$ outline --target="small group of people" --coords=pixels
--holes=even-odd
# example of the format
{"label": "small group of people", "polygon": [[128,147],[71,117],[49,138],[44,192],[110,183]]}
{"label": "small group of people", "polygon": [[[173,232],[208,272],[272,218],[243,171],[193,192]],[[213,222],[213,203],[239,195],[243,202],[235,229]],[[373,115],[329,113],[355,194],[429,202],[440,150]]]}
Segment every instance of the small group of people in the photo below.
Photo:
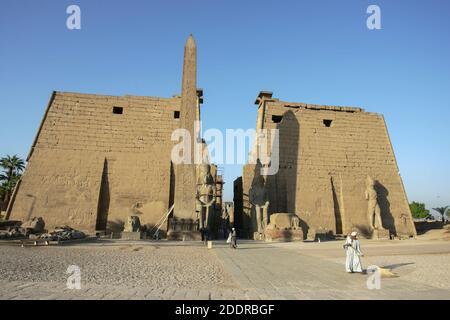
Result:
{"label": "small group of people", "polygon": [[358,237],[358,232],[354,231],[349,235],[347,237],[344,246],[346,253],[346,262],[345,266],[346,272],[351,273],[362,273],[363,271],[362,267],[361,258],[363,255]]}

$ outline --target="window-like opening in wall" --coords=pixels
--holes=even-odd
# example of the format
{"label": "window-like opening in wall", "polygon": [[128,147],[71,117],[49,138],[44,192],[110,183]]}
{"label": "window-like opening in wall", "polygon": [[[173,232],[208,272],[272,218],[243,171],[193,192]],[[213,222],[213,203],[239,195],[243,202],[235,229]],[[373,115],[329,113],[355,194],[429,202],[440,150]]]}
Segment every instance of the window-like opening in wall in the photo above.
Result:
{"label": "window-like opening in wall", "polygon": [[113,114],[123,114],[123,107],[119,107],[115,106],[113,108]]}
{"label": "window-like opening in wall", "polygon": [[174,119],[179,119],[180,117],[180,111],[174,111]]}
{"label": "window-like opening in wall", "polygon": [[333,120],[329,120],[325,119],[324,118],[323,123],[326,127],[331,127],[332,121]]}
{"label": "window-like opening in wall", "polygon": [[282,120],[283,116],[276,115],[272,115],[272,122],[275,123],[280,123]]}

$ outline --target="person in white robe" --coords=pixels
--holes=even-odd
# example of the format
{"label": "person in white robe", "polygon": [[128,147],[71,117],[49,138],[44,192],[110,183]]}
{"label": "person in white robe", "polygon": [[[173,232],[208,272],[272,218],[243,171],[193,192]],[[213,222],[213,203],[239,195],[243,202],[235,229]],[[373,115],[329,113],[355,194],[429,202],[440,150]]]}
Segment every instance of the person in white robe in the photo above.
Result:
{"label": "person in white robe", "polygon": [[351,273],[357,272],[360,273],[363,273],[361,261],[361,256],[363,255],[361,251],[360,242],[357,237],[357,232],[353,231],[348,237],[347,235],[346,241],[344,245],[344,249],[346,250],[346,265],[345,263],[346,272]]}

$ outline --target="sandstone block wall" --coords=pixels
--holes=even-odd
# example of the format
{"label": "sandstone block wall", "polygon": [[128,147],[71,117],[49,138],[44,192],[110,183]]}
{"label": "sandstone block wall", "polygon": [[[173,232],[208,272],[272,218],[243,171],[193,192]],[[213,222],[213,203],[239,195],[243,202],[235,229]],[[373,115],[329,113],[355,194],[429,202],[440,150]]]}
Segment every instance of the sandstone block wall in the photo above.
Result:
{"label": "sandstone block wall", "polygon": [[[279,129],[280,153],[280,169],[276,175],[265,177],[270,200],[269,213],[286,212],[295,213],[301,218],[304,234],[313,239],[316,230],[329,230],[335,234],[345,234],[356,228],[364,235],[368,230],[367,207],[365,179],[369,175],[378,182],[376,187],[382,216],[383,227],[395,234],[416,235],[408,203],[383,116],[375,113],[370,113],[358,108],[323,106],[284,102],[276,99],[266,99],[259,106],[257,128]],[[241,197],[243,204],[242,215],[247,217],[252,222],[247,228],[254,230],[254,214],[247,197],[254,175],[255,165],[245,165],[242,180],[243,189]]]}
{"label": "sandstone block wall", "polygon": [[153,225],[163,216],[170,206],[171,169],[170,156],[173,143],[170,139],[172,131],[179,126],[179,119],[175,118],[174,112],[180,110],[180,97],[168,98],[126,96],[122,97],[72,93],[55,92],[52,97],[28,159],[28,165],[9,212],[10,219],[25,220],[29,217],[42,216],[46,223],[47,228],[68,224],[72,227],[88,231],[105,229],[120,230],[129,215],[134,214],[140,216],[141,223]]}

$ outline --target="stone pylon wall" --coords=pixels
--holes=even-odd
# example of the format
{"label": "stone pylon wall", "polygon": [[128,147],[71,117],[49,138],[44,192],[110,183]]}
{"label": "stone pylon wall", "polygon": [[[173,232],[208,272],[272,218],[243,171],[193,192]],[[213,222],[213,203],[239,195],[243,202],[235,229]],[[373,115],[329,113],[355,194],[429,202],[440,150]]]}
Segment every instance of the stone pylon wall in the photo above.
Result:
{"label": "stone pylon wall", "polygon": [[[169,207],[170,181],[171,177],[170,158],[173,143],[170,139],[172,131],[180,126],[174,112],[180,110],[180,97],[169,98],[125,96],[121,97],[84,94],[55,92],[52,97],[29,156],[28,165],[16,194],[15,200],[10,207],[10,219],[25,220],[31,217],[42,216],[46,223],[46,228],[50,229],[56,226],[66,225],[83,230],[92,231],[106,224],[108,229],[119,231],[129,215],[138,215],[143,224],[153,225],[165,214]],[[113,107],[122,108],[122,114],[114,113]]]}
{"label": "stone pylon wall", "polygon": [[[376,186],[384,228],[401,235],[415,235],[415,230],[407,199],[383,116],[375,113],[370,113],[358,108],[323,106],[283,102],[276,99],[262,100],[259,106],[259,128],[269,129],[279,129],[280,153],[280,169],[276,175],[267,176],[266,180],[270,201],[269,213],[282,212],[296,213],[300,217],[305,234],[312,239],[317,230],[329,230],[336,234],[344,234],[356,229],[364,235],[369,227],[367,216],[367,201],[365,197],[365,180],[368,174],[378,182]],[[243,217],[249,217],[250,225],[245,227],[254,231],[254,221],[251,205],[248,201],[248,196],[254,175],[254,164],[243,167],[242,186]]]}

